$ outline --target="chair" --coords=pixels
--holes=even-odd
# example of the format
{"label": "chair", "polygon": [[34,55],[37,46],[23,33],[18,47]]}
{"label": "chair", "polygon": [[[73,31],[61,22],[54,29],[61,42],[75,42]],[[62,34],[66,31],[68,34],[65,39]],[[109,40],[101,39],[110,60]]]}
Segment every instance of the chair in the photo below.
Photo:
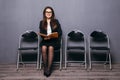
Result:
{"label": "chair", "polygon": [[28,31],[30,30],[27,31],[21,35],[20,34],[19,41],[18,55],[17,58],[17,71],[19,68],[20,64],[24,65],[22,64],[29,64],[34,63],[38,66],[36,67],[38,70],[39,66],[39,36],[37,36],[37,34],[33,31]]}
{"label": "chair", "polygon": [[[86,70],[87,68],[86,53],[86,41],[84,33],[78,30],[72,30],[74,31],[70,31],[66,36],[65,41],[65,69],[67,69],[68,63],[83,63],[85,67]],[[71,61],[70,58],[73,58]],[[77,60],[74,59],[78,58],[77,59]],[[71,56],[69,55],[72,54]]]}
{"label": "chair", "polygon": [[95,64],[95,62],[99,62],[99,63],[103,62],[105,64],[109,63],[109,68],[112,69],[111,64],[111,60],[110,47],[110,43],[109,38],[107,34],[100,30],[96,30],[94,31],[90,34],[89,43],[89,65],[90,63],[89,68],[92,69],[92,65],[94,61]]}
{"label": "chair", "polygon": [[[60,40],[61,46],[59,48],[55,48],[54,53],[58,53],[54,56],[53,63],[54,64],[59,64],[59,70],[62,70],[62,59],[63,55],[62,50],[62,44],[63,46],[62,38],[60,38]],[[40,71],[42,68],[42,53],[40,56]],[[55,60],[55,56],[57,56],[58,56],[59,53],[59,59],[60,60]],[[57,58],[58,58],[58,57],[57,57]]]}

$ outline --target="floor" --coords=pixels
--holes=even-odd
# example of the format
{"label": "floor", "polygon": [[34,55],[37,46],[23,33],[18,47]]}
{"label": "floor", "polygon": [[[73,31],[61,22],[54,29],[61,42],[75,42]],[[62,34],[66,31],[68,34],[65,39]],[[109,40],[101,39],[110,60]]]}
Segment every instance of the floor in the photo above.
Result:
{"label": "floor", "polygon": [[8,65],[4,64],[6,65],[0,65],[0,80],[120,80],[120,64],[114,64],[112,67],[114,68],[111,70],[109,70],[109,66],[97,64],[93,65],[93,66],[92,70],[86,69],[88,70],[85,70],[83,65],[78,66],[77,64],[77,66],[69,65],[65,71],[64,66],[61,72],[55,64],[53,72],[49,78],[48,76],[48,78],[43,75],[43,70],[36,70],[36,66],[32,64],[33,65],[29,64],[26,65],[22,66],[21,66],[19,70],[16,70],[16,65]]}

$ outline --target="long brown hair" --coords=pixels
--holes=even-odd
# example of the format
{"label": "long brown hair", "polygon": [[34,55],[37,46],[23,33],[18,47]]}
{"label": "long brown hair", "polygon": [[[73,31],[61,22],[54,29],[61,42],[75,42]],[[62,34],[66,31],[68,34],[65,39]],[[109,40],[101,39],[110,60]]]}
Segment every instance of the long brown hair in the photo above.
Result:
{"label": "long brown hair", "polygon": [[52,29],[55,29],[57,27],[55,19],[55,14],[53,8],[49,6],[48,6],[44,8],[43,13],[43,18],[42,27],[45,29],[47,29],[47,19],[45,15],[46,9],[51,9],[52,13],[51,19],[51,23],[52,27],[51,25]]}

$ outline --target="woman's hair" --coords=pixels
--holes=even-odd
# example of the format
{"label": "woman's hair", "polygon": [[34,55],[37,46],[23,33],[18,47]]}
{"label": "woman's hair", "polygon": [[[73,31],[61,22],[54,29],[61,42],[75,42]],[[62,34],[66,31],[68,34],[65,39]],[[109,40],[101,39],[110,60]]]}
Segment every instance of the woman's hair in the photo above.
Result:
{"label": "woman's hair", "polygon": [[51,26],[54,30],[56,27],[55,14],[53,8],[49,6],[48,6],[44,8],[43,12],[43,16],[42,27],[45,29],[47,29],[47,19],[45,13],[46,13],[46,9],[51,9],[52,13],[51,20],[51,25],[53,26]]}

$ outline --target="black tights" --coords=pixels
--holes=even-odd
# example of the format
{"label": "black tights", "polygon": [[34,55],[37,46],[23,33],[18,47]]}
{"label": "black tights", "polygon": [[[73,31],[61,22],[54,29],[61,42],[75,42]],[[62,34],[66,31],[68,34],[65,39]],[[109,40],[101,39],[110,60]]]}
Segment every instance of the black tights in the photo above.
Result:
{"label": "black tights", "polygon": [[42,55],[43,59],[44,67],[46,66],[48,70],[50,70],[52,65],[54,54],[54,48],[55,47],[51,46],[46,47],[48,46],[42,46]]}

